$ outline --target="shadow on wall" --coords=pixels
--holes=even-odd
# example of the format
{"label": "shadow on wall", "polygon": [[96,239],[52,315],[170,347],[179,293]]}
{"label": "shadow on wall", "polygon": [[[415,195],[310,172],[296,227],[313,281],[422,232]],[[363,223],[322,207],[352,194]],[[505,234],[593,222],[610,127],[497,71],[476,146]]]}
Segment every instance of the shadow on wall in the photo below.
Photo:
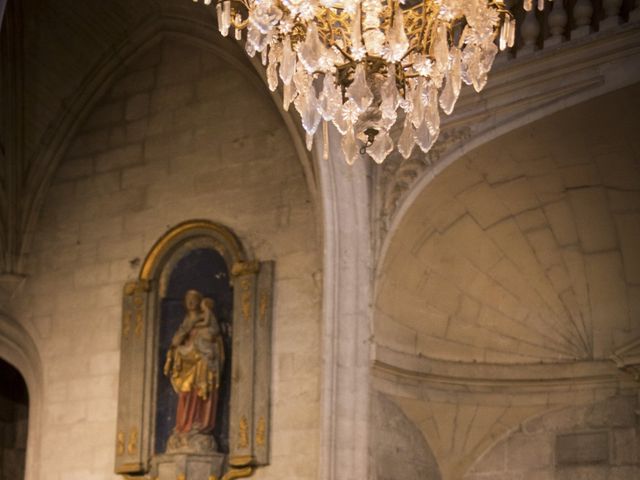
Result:
{"label": "shadow on wall", "polygon": [[432,451],[418,428],[410,421],[396,404],[383,394],[375,392],[372,399],[371,410],[370,444],[373,460],[374,479],[379,480],[420,479],[441,480],[442,476]]}
{"label": "shadow on wall", "polygon": [[26,384],[18,371],[11,365],[0,358],[0,480],[24,480],[28,422],[28,396]]}
{"label": "shadow on wall", "polygon": [[634,391],[612,397],[602,402],[580,407],[567,407],[526,421],[508,437],[497,444],[480,458],[463,480],[499,480],[507,478],[513,480],[544,479],[567,480],[592,479],[599,480],[628,480],[640,478],[640,445],[637,420],[638,398]]}

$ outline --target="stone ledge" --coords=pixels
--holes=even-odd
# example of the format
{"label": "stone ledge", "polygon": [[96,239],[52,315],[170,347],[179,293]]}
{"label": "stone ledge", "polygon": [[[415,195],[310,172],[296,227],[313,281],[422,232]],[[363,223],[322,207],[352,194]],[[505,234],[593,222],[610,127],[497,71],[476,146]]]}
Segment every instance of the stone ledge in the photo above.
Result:
{"label": "stone ledge", "polygon": [[518,364],[506,365],[443,361],[396,351],[380,346],[374,346],[373,369],[377,373],[404,377],[422,383],[462,388],[468,391],[488,391],[496,389],[526,392],[547,392],[552,390],[569,391],[579,387],[590,388],[613,386],[628,382],[628,378],[618,371],[613,363],[608,360],[537,364]]}

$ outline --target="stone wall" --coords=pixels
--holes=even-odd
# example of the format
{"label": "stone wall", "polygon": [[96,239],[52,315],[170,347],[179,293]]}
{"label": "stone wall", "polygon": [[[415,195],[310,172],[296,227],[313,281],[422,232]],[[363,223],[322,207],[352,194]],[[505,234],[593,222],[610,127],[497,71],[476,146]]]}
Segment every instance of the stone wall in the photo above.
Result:
{"label": "stone wall", "polygon": [[424,437],[418,428],[391,399],[379,392],[374,392],[371,405],[370,438],[370,445],[372,456],[372,478],[376,480],[420,479],[438,480],[442,478],[434,455]]}
{"label": "stone wall", "polygon": [[[374,315],[375,358],[373,380],[375,389],[385,394],[420,431],[436,459],[442,478],[453,480],[565,480],[637,478],[637,392],[619,393],[630,385],[630,377],[620,377],[609,355],[640,335],[639,285],[637,275],[640,270],[640,150],[636,122],[640,88],[638,84],[561,111],[506,134],[464,155],[438,174],[415,199],[391,235],[376,277]],[[392,448],[397,436],[386,434],[372,440]],[[507,437],[478,463],[474,463],[492,444]],[[594,408],[588,406],[617,394],[614,399]],[[562,419],[582,412],[572,425]]]}
{"label": "stone wall", "polygon": [[176,40],[164,40],[135,59],[86,120],[55,177],[34,238],[26,286],[12,304],[13,315],[29,329],[37,343],[44,366],[44,409],[39,464],[43,480],[101,480],[113,477],[122,285],[137,275],[140,262],[158,237],[171,226],[188,219],[210,219],[232,229],[255,258],[276,261],[272,397],[272,465],[259,471],[255,478],[315,478],[317,466],[319,415],[320,262],[314,210],[291,139],[268,95],[212,54]]}
{"label": "stone wall", "polygon": [[24,478],[25,466],[25,457],[27,442],[28,410],[26,405],[16,402],[6,397],[0,391],[0,480],[21,480]]}
{"label": "stone wall", "polygon": [[638,399],[634,394],[621,394],[602,402],[583,407],[571,407],[548,413],[525,422],[514,432],[483,455],[470,470],[463,480],[628,480],[640,478],[640,442],[637,417]]}

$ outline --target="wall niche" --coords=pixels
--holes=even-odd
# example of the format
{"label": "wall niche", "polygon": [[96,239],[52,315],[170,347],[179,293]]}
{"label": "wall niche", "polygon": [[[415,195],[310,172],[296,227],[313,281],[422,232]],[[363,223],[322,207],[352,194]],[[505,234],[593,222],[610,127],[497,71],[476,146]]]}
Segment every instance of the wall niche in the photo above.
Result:
{"label": "wall niche", "polygon": [[177,225],[158,240],[146,257],[137,280],[125,284],[123,295],[120,374],[115,472],[129,478],[145,478],[163,480],[226,480],[250,475],[256,467],[269,464],[271,337],[274,262],[249,258],[237,237],[227,228],[209,221],[195,220]]}

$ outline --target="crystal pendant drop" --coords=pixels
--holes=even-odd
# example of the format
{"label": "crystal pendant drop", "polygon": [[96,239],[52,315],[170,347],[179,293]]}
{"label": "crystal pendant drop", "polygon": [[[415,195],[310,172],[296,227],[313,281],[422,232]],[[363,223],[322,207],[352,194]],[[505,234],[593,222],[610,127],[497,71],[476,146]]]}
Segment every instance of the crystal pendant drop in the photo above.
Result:
{"label": "crystal pendant drop", "polygon": [[364,112],[373,101],[373,95],[367,83],[365,67],[363,64],[358,64],[356,68],[353,81],[347,90],[347,95],[357,106],[360,112]]}
{"label": "crystal pendant drop", "polygon": [[509,32],[507,40],[507,46],[510,48],[514,46],[515,39],[515,35],[516,23],[515,19],[511,19],[509,23]]}
{"label": "crystal pendant drop", "polygon": [[498,47],[492,42],[487,42],[483,47],[481,51],[481,66],[484,72],[487,73],[490,71],[496,56],[498,52]]}
{"label": "crystal pendant drop", "polygon": [[264,55],[268,45],[272,37],[270,32],[265,33],[254,23],[251,21],[247,27],[247,44],[251,45],[253,52],[261,52],[263,55],[262,59],[263,65],[266,58]]}
{"label": "crystal pendant drop", "polygon": [[345,135],[348,130],[352,127],[352,123],[348,121],[343,112],[342,108],[339,108],[335,115],[334,114],[333,123],[341,135]]}
{"label": "crystal pendant drop", "polygon": [[280,77],[285,85],[290,83],[292,79],[296,69],[296,56],[295,52],[291,48],[290,38],[286,37],[282,45],[282,58],[280,70]]}
{"label": "crystal pendant drop", "polygon": [[226,37],[228,35],[231,22],[231,4],[230,0],[224,0],[222,7],[221,16],[221,20],[219,23],[219,30],[222,35]]}
{"label": "crystal pendant drop", "polygon": [[443,111],[448,115],[453,111],[453,108],[458,97],[455,95],[451,79],[451,74],[449,73],[446,77],[445,81],[445,85],[440,96],[440,105]]}
{"label": "crystal pendant drop", "polygon": [[399,5],[395,8],[393,23],[389,30],[388,37],[387,60],[394,63],[401,60],[409,48],[409,42],[404,29],[403,9]]}
{"label": "crystal pendant drop", "polygon": [[398,99],[398,93],[395,81],[395,76],[389,75],[384,82],[381,88],[381,94],[382,100],[380,105],[380,109],[383,117],[395,123],[397,117]]}
{"label": "crystal pendant drop", "polygon": [[348,101],[343,104],[340,114],[343,118],[349,125],[353,125],[357,122],[361,112],[361,110],[353,99],[349,99]]}
{"label": "crystal pendant drop", "polygon": [[388,131],[382,129],[376,136],[374,141],[372,145],[367,148],[367,152],[376,163],[381,164],[393,149],[393,142],[390,137]]}
{"label": "crystal pendant drop", "polygon": [[504,22],[500,30],[499,45],[500,50],[502,51],[506,49],[507,47],[508,36],[509,30],[509,24],[508,22]]}
{"label": "crystal pendant drop", "polygon": [[288,83],[284,83],[283,90],[283,107],[284,111],[288,111],[290,105],[295,95],[294,88],[291,81]]}
{"label": "crystal pendant drop", "polygon": [[451,57],[451,68],[447,75],[446,74],[445,86],[440,96],[440,105],[442,109],[447,115],[451,114],[459,95],[461,86],[461,79],[460,54],[459,50],[454,47]]}
{"label": "crystal pendant drop", "polygon": [[415,138],[416,142],[422,151],[426,153],[430,150],[436,138],[436,136],[432,134],[426,120],[415,130]]}
{"label": "crystal pendant drop", "polygon": [[414,132],[411,123],[407,117],[404,123],[404,127],[402,132],[398,141],[398,149],[402,156],[407,160],[410,156],[415,144]]}
{"label": "crystal pendant drop", "polygon": [[304,66],[307,72],[311,74],[319,69],[322,57],[323,57],[325,48],[319,38],[317,30],[314,23],[311,23],[308,29],[304,43],[302,43],[298,49],[298,57],[300,61]]}
{"label": "crystal pendant drop", "polygon": [[319,124],[321,117],[317,107],[317,101],[314,93],[313,88],[309,88],[307,92],[303,93],[301,91],[294,101],[296,108],[300,114],[304,130],[309,134],[314,134]]}
{"label": "crystal pendant drop", "polygon": [[283,15],[283,12],[274,3],[268,2],[256,2],[256,7],[250,19],[250,23],[256,27],[262,34],[268,34],[272,33],[274,27],[279,22]]}
{"label": "crystal pendant drop", "polygon": [[433,55],[437,64],[442,68],[446,68],[448,64],[449,49],[448,45],[447,34],[447,28],[443,24],[439,24],[436,30],[436,36],[434,45],[433,50]]}
{"label": "crystal pendant drop", "polygon": [[422,98],[423,94],[425,80],[421,77],[418,81],[414,83],[411,92],[412,105],[413,107],[409,115],[411,119],[412,125],[416,128],[422,123],[424,115],[424,104],[427,102],[423,102]]}
{"label": "crystal pendant drop", "polygon": [[279,44],[277,44],[269,48],[267,72],[267,78],[268,86],[271,91],[275,91],[278,85],[278,74],[277,70],[280,59],[280,55],[279,55],[281,48]]}
{"label": "crystal pendant drop", "polygon": [[438,92],[435,86],[431,85],[428,89],[427,99],[428,97],[427,107],[425,113],[425,120],[430,131],[432,135],[436,135],[439,131],[440,125],[440,119],[438,105]]}
{"label": "crystal pendant drop", "polygon": [[340,92],[336,86],[333,75],[326,73],[323,82],[323,88],[318,99],[318,109],[325,121],[331,121],[334,117],[342,105],[342,98]]}
{"label": "crystal pendant drop", "polygon": [[341,144],[345,160],[349,165],[353,165],[359,156],[359,152],[358,147],[354,133],[353,128],[349,128],[344,135]]}

